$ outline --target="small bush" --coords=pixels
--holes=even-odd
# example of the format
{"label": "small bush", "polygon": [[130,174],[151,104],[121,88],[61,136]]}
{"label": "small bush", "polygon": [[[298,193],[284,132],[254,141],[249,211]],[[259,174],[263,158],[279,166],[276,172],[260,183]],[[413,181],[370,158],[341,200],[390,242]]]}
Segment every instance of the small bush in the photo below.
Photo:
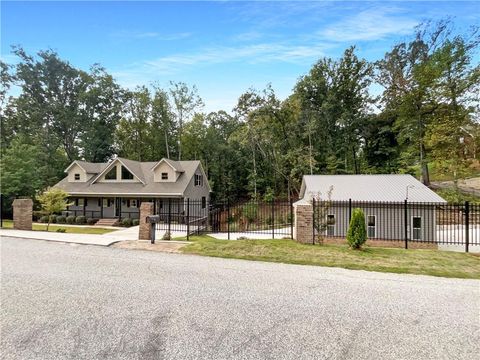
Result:
{"label": "small bush", "polygon": [[138,226],[139,224],[139,219],[133,219],[132,222],[132,226]]}
{"label": "small bush", "polygon": [[354,249],[360,249],[367,239],[367,235],[365,223],[365,219],[364,212],[360,209],[356,208],[358,209],[354,209],[347,234],[347,241],[350,247]]}
{"label": "small bush", "polygon": [[249,240],[249,238],[245,236],[241,236],[236,239],[238,240]]}
{"label": "small bush", "polygon": [[92,225],[96,224],[96,222],[100,219],[94,218],[87,218],[87,220],[86,221],[88,225]]}
{"label": "small bush", "polygon": [[66,221],[67,224],[74,224],[76,219],[75,216],[67,216]]}
{"label": "small bush", "polygon": [[75,223],[81,225],[85,224],[86,222],[86,217],[84,216],[77,216],[75,220]]}
{"label": "small bush", "polygon": [[65,233],[66,231],[66,229],[64,228],[58,228],[56,231],[56,232],[61,233]]}
{"label": "small bush", "polygon": [[56,222],[59,224],[65,224],[66,222],[66,217],[61,215],[60,215],[56,217]]}
{"label": "small bush", "polygon": [[39,218],[39,222],[42,223],[48,223],[48,221],[49,217],[47,216],[42,216]]}
{"label": "small bush", "polygon": [[50,223],[56,223],[56,220],[57,216],[55,215],[51,215],[50,218]]}
{"label": "small bush", "polygon": [[163,235],[162,240],[171,240],[171,233],[168,231]]}
{"label": "small bush", "polygon": [[132,226],[132,219],[128,218],[124,218],[123,220],[122,218],[121,225],[125,227],[129,227]]}

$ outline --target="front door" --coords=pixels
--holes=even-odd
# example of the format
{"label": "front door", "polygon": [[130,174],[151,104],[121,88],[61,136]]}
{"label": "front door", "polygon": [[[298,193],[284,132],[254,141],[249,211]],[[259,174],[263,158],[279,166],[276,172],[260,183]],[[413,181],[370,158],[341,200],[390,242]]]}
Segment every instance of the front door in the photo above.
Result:
{"label": "front door", "polygon": [[120,217],[121,203],[121,198],[117,198],[119,197],[115,198],[115,217]]}

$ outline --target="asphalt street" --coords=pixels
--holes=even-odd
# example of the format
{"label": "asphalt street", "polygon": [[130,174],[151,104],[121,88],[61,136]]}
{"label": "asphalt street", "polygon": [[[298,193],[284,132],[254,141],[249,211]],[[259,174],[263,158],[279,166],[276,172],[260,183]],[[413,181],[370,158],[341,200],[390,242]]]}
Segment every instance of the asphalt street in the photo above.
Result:
{"label": "asphalt street", "polygon": [[477,359],[480,352],[480,281],[378,273],[329,268],[245,261],[51,242],[2,237],[1,242],[1,359]]}

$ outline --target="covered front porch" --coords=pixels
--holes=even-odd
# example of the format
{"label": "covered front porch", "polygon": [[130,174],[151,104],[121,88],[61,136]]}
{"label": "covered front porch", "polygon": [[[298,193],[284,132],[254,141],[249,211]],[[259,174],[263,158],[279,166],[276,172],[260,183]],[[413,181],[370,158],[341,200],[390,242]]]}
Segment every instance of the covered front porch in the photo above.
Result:
{"label": "covered front porch", "polygon": [[177,212],[183,208],[183,198],[147,198],[119,196],[99,197],[90,197],[86,196],[82,197],[72,196],[68,199],[71,204],[64,213],[65,216],[84,216],[88,219],[123,219],[127,218],[134,219],[138,219],[140,206],[142,202],[152,202],[154,205],[154,213],[157,214],[163,211],[167,203],[171,210]]}

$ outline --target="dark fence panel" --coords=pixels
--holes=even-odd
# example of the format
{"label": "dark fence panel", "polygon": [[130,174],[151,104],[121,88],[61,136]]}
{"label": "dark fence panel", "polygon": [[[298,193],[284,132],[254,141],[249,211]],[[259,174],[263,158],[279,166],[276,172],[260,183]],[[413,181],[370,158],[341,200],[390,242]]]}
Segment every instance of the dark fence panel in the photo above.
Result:
{"label": "dark fence panel", "polygon": [[476,204],[433,203],[393,202],[357,202],[351,201],[314,201],[314,232],[315,236],[334,237],[346,237],[352,211],[356,208],[362,209],[364,213],[368,238],[372,240],[393,241],[403,241],[408,249],[408,243],[414,242],[464,246],[466,252],[471,245],[480,245],[480,205]]}
{"label": "dark fence panel", "polygon": [[291,238],[293,234],[293,208],[291,202],[285,201],[248,201],[235,204],[231,204],[227,201],[223,202],[210,203],[204,199],[167,199],[158,201],[155,205],[156,213],[160,218],[160,222],[156,225],[156,229],[163,232],[181,236],[188,236],[207,232],[218,233],[227,233],[227,238],[244,236],[253,238],[259,235],[275,238]]}

